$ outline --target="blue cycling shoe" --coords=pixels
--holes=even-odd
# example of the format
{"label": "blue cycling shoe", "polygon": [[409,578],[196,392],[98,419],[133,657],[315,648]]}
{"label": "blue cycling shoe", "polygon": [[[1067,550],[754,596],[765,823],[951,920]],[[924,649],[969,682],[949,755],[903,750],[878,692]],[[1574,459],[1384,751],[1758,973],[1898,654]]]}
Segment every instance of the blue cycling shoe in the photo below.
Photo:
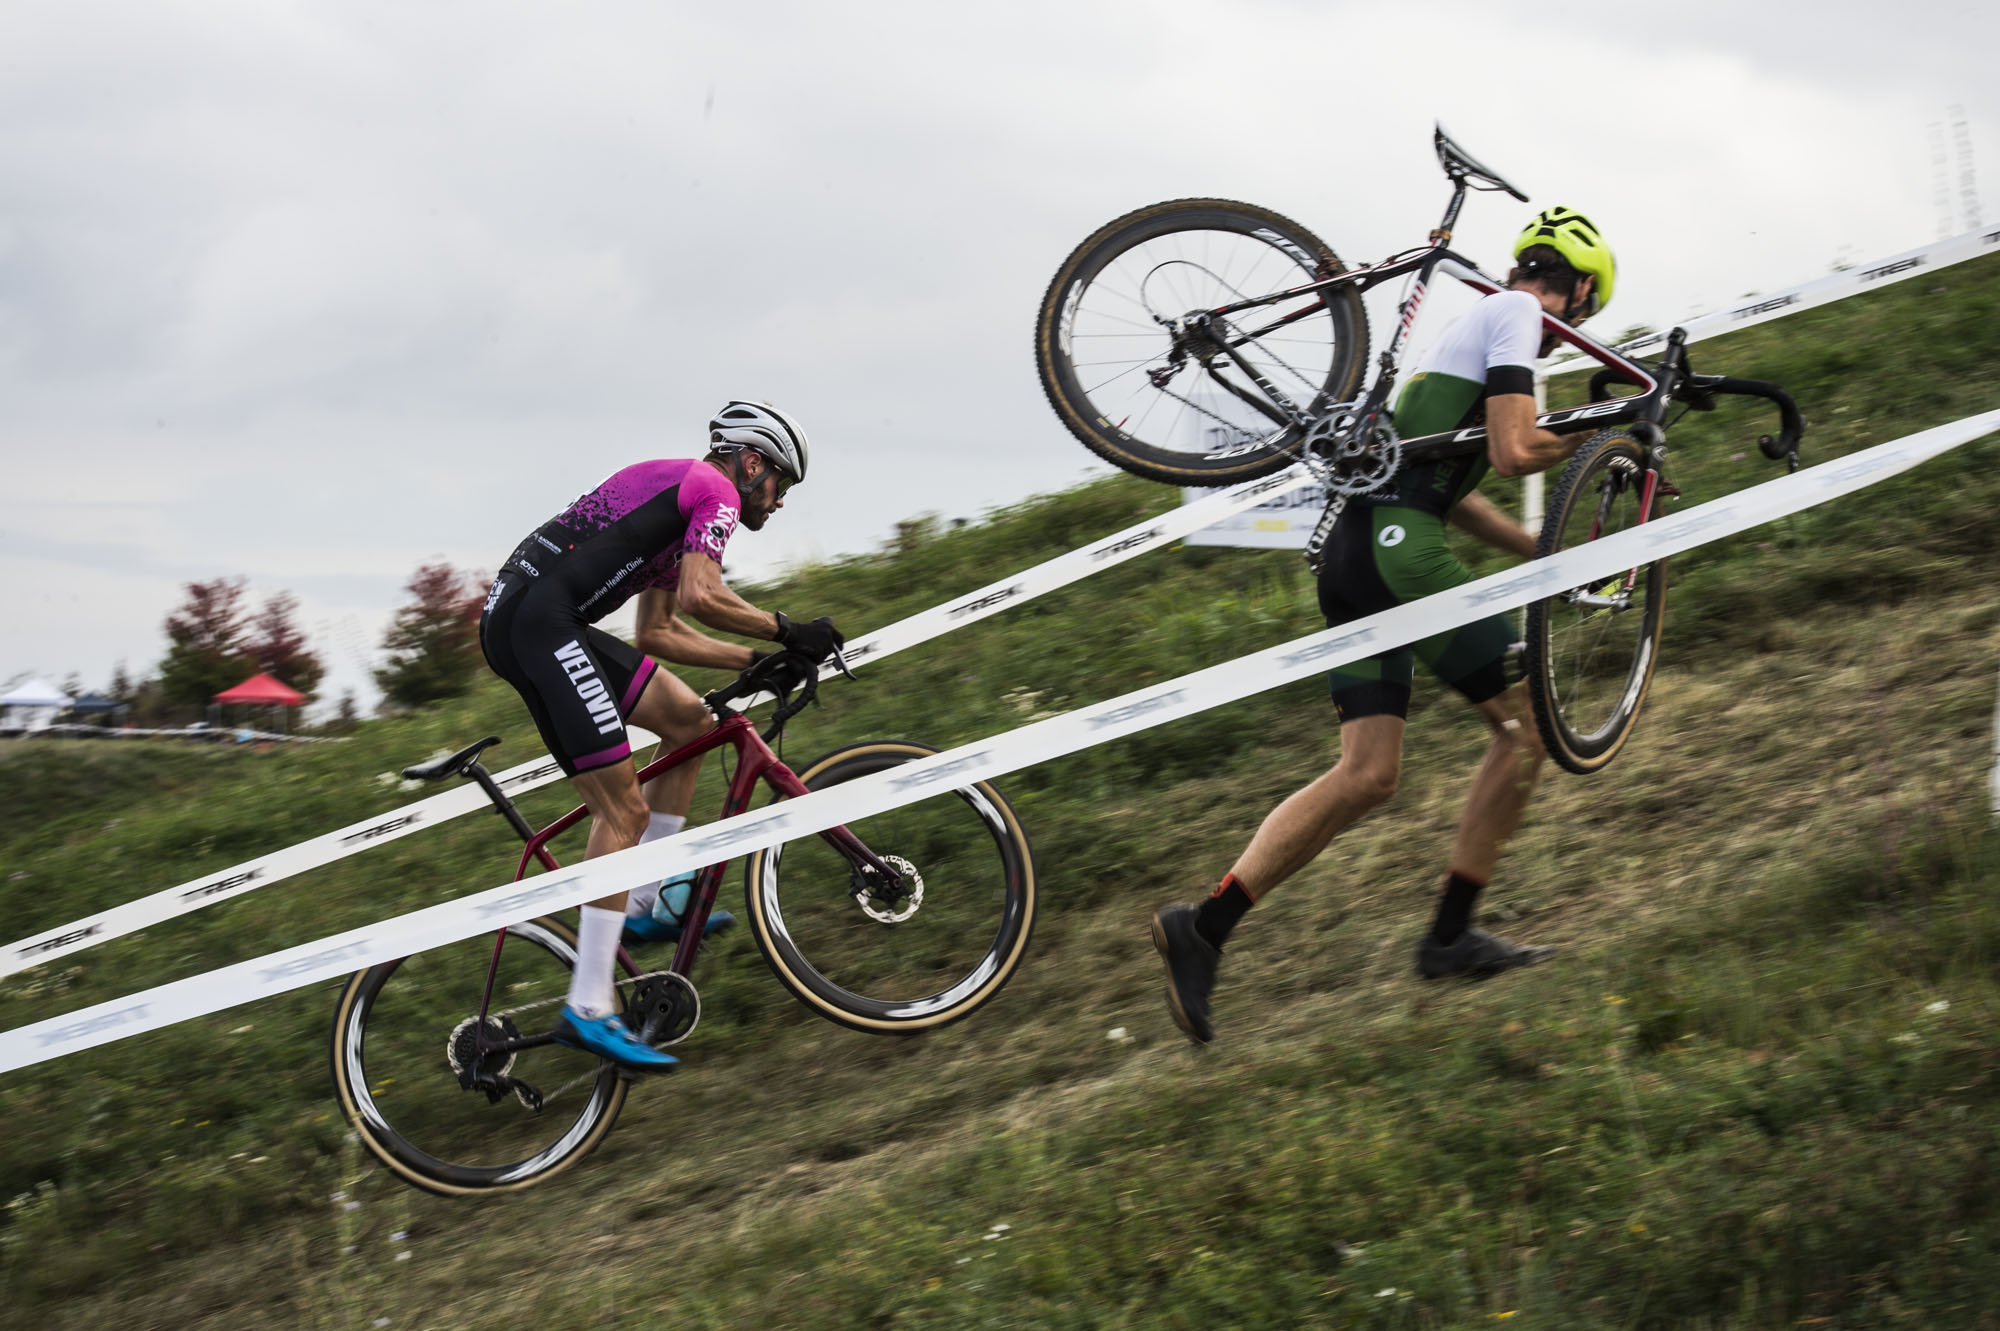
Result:
{"label": "blue cycling shoe", "polygon": [[[682,925],[691,902],[693,886],[699,870],[674,876],[663,883],[649,916],[627,917],[623,932],[623,941],[627,946],[679,940],[683,933]],[[704,925],[703,936],[707,938],[732,928],[736,922],[735,917],[726,911],[712,911]]]}
{"label": "blue cycling shoe", "polygon": [[639,1040],[616,1015],[594,1018],[584,1017],[566,1003],[552,1033],[558,1043],[598,1055],[623,1067],[641,1071],[669,1071],[678,1065],[679,1060],[673,1056],[654,1049]]}

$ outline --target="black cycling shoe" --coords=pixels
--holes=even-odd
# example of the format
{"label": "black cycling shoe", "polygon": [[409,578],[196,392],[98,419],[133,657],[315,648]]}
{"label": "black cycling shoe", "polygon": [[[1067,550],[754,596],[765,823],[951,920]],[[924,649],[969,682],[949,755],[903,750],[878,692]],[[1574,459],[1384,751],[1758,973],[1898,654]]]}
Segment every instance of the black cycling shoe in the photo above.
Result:
{"label": "black cycling shoe", "polygon": [[1209,1017],[1209,998],[1215,982],[1220,958],[1219,950],[1196,932],[1194,925],[1197,909],[1195,905],[1178,905],[1161,908],[1152,919],[1152,938],[1168,970],[1167,1001],[1177,1026],[1197,1043],[1208,1043],[1214,1036]]}
{"label": "black cycling shoe", "polygon": [[1428,933],[1419,944],[1416,957],[1418,973],[1425,979],[1458,977],[1484,979],[1510,969],[1536,964],[1553,956],[1557,949],[1549,946],[1523,946],[1476,928],[1469,928],[1451,944],[1440,943]]}

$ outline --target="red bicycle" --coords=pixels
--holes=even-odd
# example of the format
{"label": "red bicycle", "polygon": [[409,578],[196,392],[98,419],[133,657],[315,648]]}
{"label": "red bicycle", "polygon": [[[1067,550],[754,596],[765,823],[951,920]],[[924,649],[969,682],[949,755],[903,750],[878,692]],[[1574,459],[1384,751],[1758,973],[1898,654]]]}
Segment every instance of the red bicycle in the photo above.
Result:
{"label": "red bicycle", "polygon": [[[537,918],[356,973],[341,993],[333,1024],[331,1058],[336,1096],[364,1145],[401,1179],[428,1191],[457,1196],[527,1187],[573,1166],[609,1134],[636,1074],[556,1042],[549,1033],[577,958],[574,930],[554,918]],[[746,916],[753,939],[781,983],[817,1015],[864,1032],[912,1034],[960,1020],[994,997],[1016,970],[1029,943],[1037,902],[1033,851],[1009,803],[989,782],[933,792],[882,814],[754,853],[746,868]],[[723,818],[746,811],[760,782],[779,800],[803,795],[933,755],[937,749],[909,741],[881,740],[845,745],[794,774],[770,748],[788,720],[817,695],[816,678],[784,702],[763,734],[731,704],[763,693],[781,658],[773,656],[705,698],[719,724],[705,736],[644,766],[643,781],[727,744],[738,756],[723,803]],[[673,961],[663,969],[644,969],[621,948],[617,983],[627,1024],[657,1048],[680,1043],[696,1029],[702,1004],[690,974],[729,860],[719,859],[699,872]],[[493,736],[435,763],[404,769],[415,780],[474,780],[526,843],[515,877],[559,867],[549,843],[588,816],[580,806],[536,832],[477,760]],[[700,848],[724,851],[743,834],[720,828]]]}

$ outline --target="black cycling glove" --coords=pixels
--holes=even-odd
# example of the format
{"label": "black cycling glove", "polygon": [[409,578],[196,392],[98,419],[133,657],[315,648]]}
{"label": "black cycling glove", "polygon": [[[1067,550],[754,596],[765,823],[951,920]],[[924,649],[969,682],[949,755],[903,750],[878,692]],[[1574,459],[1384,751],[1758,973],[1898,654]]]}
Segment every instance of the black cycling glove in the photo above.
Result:
{"label": "black cycling glove", "polygon": [[776,616],[778,627],[777,641],[789,650],[800,654],[816,666],[824,662],[835,650],[844,645],[845,639],[829,616],[822,616],[804,624],[797,624],[787,618],[781,611]]}

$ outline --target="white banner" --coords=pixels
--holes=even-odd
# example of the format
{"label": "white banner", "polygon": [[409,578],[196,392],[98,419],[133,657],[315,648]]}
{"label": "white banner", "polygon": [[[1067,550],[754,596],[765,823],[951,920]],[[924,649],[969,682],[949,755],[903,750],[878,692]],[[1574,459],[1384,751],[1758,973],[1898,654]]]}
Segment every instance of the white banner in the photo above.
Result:
{"label": "white banner", "polygon": [[1700,545],[1858,490],[2000,428],[2000,411],[1993,411],[1865,450],[1428,598],[862,779],[535,878],[504,884],[474,895],[1,1033],[0,1072],[6,1072],[318,982],[713,862],[792,840],[910,802],[928,792],[1005,774],[1219,706]]}
{"label": "white banner", "polygon": [[[0,956],[0,978],[235,897],[473,811],[492,807],[477,787],[465,783],[431,797],[41,933],[9,945]],[[1068,585],[1173,541],[1275,494],[1292,492],[1311,484],[1304,472],[1277,475],[1211,494],[1202,501],[1134,525],[1112,535],[852,641],[843,651],[851,665],[879,660]],[[554,760],[545,755],[496,774],[501,789],[510,794],[538,788],[562,777]],[[630,732],[635,746],[653,743],[657,737],[635,726]]]}

